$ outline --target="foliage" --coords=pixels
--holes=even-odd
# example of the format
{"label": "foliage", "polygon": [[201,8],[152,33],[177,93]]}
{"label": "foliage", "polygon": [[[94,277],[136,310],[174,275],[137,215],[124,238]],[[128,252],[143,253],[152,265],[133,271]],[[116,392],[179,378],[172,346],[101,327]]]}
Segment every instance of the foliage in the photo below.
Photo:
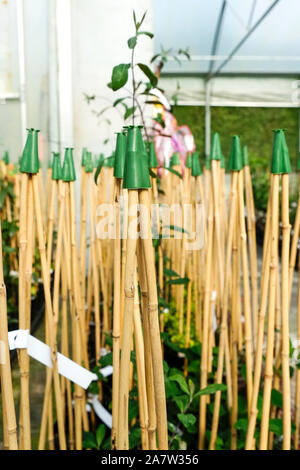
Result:
{"label": "foliage", "polygon": [[[146,11],[140,20],[137,20],[135,12],[133,10],[134,34],[127,41],[127,45],[131,53],[130,62],[118,64],[113,67],[110,82],[106,85],[114,92],[122,89],[126,95],[116,98],[110,105],[106,106],[99,111],[94,109],[93,112],[97,117],[103,116],[108,110],[114,108],[122,115],[125,122],[131,119],[133,126],[138,118],[143,125],[145,136],[148,140],[151,129],[147,128],[145,116],[145,109],[148,105],[161,104],[157,96],[156,90],[163,91],[159,88],[158,83],[160,72],[163,67],[168,61],[170,56],[180,64],[180,55],[190,59],[190,57],[188,49],[179,49],[175,51],[171,49],[166,50],[161,46],[160,52],[154,55],[151,59],[149,64],[139,62],[135,63],[135,51],[141,36],[145,36],[152,40],[154,36],[153,33],[141,29],[146,16]],[[83,94],[88,105],[97,99],[96,95]],[[142,79],[137,80],[136,75],[137,68],[142,72]],[[155,72],[150,68],[157,63]],[[106,118],[106,123],[110,125],[110,121]],[[131,78],[131,84],[127,83]],[[179,84],[177,87],[179,91]],[[175,101],[175,94],[173,98]]]}
{"label": "foliage", "polygon": [[[2,243],[3,265],[4,282],[6,287],[7,301],[7,306],[8,322],[12,324],[17,323],[18,303],[18,279],[16,267],[13,263],[13,258],[17,253],[18,249],[17,246],[12,243],[13,238],[17,236],[19,228],[14,212],[14,206],[15,198],[13,181],[4,177],[0,177],[0,212],[5,214],[5,217],[1,217]],[[39,251],[36,249],[34,253],[33,266],[33,281],[31,287],[31,292],[32,296],[36,296],[38,288],[39,280],[41,271]],[[9,203],[10,207],[11,215],[11,220],[9,220],[5,212]]]}
{"label": "foliage", "polygon": [[[261,161],[261,168],[268,168],[272,154],[273,136],[272,129],[285,127],[286,131],[286,139],[289,150],[292,166],[295,167],[298,154],[298,109],[294,108],[255,108],[243,107],[239,108],[227,107],[211,107],[211,113],[212,133],[216,131],[220,133],[222,149],[226,159],[228,162],[229,157],[232,135],[236,134],[240,135],[242,145],[247,145],[248,149],[250,164],[251,166]],[[196,106],[173,106],[173,112],[180,125],[187,124],[193,133],[198,151],[200,155],[204,155],[205,129],[205,111],[204,107]]]}

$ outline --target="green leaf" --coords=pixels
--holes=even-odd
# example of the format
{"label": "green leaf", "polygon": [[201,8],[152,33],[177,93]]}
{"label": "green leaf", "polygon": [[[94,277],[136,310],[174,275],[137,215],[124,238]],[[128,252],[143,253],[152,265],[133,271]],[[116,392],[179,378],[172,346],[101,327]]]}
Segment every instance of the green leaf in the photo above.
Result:
{"label": "green leaf", "polygon": [[145,18],[147,11],[145,11],[142,18],[140,22],[136,22],[135,25],[136,23],[136,29],[138,30],[142,24]]}
{"label": "green leaf", "polygon": [[165,169],[169,170],[168,171],[176,175],[181,179],[183,179],[182,175],[177,171],[172,168],[169,167]]}
{"label": "green leaf", "polygon": [[127,108],[125,113],[124,116],[124,120],[128,119],[135,111],[136,109],[136,107],[130,107],[132,108]]}
{"label": "green leaf", "polygon": [[131,449],[136,448],[140,445],[141,439],[141,433],[140,428],[135,427],[137,428],[131,428],[129,435],[129,448]]}
{"label": "green leaf", "polygon": [[189,402],[189,397],[186,395],[176,395],[178,396],[174,396],[173,399],[179,409],[181,413],[183,413]]}
{"label": "green leaf", "polygon": [[282,419],[274,418],[275,419],[270,419],[269,424],[269,430],[278,436],[281,436],[283,433],[283,421]]}
{"label": "green leaf", "polygon": [[180,413],[176,415],[180,421],[184,426],[187,429],[191,428],[196,422],[196,417],[192,414],[186,414]]}
{"label": "green leaf", "polygon": [[271,394],[271,403],[277,407],[282,408],[283,404],[283,400],[282,393],[279,391],[273,388]]}
{"label": "green leaf", "polygon": [[98,448],[100,448],[102,442],[105,436],[106,429],[104,424],[102,424],[97,428],[96,433],[96,439]]}
{"label": "green leaf", "polygon": [[206,395],[213,394],[219,391],[223,391],[227,390],[227,385],[223,384],[212,384],[202,389],[198,392],[197,391],[197,395]]}
{"label": "green leaf", "polygon": [[186,230],[184,228],[173,225],[165,225],[161,228],[168,228],[174,231],[177,231],[183,233],[189,234],[190,233]]}
{"label": "green leaf", "polygon": [[246,432],[248,427],[248,419],[246,418],[242,418],[240,419],[234,423],[234,425],[235,429],[239,430],[244,431]]}
{"label": "green leaf", "polygon": [[116,100],[115,101],[113,104],[113,107],[115,107],[119,104],[121,103],[123,104],[122,102],[127,98],[125,97],[121,98],[119,98]]}
{"label": "green leaf", "polygon": [[188,284],[190,281],[190,279],[186,277],[182,278],[171,279],[166,282],[168,284],[177,285]]}
{"label": "green leaf", "polygon": [[111,83],[113,91],[115,91],[123,87],[126,83],[128,79],[128,70],[130,66],[130,64],[119,64],[113,68],[112,75]]}
{"label": "green leaf", "polygon": [[154,36],[154,34],[150,32],[146,31],[142,31],[137,33],[139,34],[137,35],[146,35],[152,39]]}
{"label": "green leaf", "polygon": [[97,167],[94,177],[95,184],[97,185],[97,183],[98,177],[104,164],[104,161],[100,161]]}
{"label": "green leaf", "polygon": [[137,25],[136,16],[134,9],[133,11],[133,16],[135,27]]}
{"label": "green leaf", "polygon": [[149,169],[149,175],[153,178],[157,178],[158,177],[156,173],[150,168]]}
{"label": "green leaf", "polygon": [[168,269],[164,267],[163,270],[163,271],[165,275],[165,276],[170,277],[179,277],[180,275],[178,273],[171,269]]}
{"label": "green leaf", "polygon": [[140,68],[150,81],[151,85],[154,87],[156,86],[158,82],[158,78],[156,76],[147,65],[141,63],[137,63],[138,67]]}
{"label": "green leaf", "polygon": [[94,435],[90,432],[85,432],[84,430],[83,434],[83,438],[82,445],[84,449],[98,449],[97,443]]}
{"label": "green leaf", "polygon": [[153,63],[159,56],[160,58],[160,54],[158,54],[160,53],[156,54],[151,58],[150,63]]}
{"label": "green leaf", "polygon": [[184,55],[189,61],[191,58],[189,52],[189,50],[188,49],[182,50],[184,49],[179,49],[178,52],[178,54]]}
{"label": "green leaf", "polygon": [[132,36],[134,37],[129,38],[127,42],[128,46],[130,49],[134,49],[137,43],[137,36]]}
{"label": "green leaf", "polygon": [[160,307],[169,308],[169,304],[161,297],[158,297],[158,304]]}
{"label": "green leaf", "polygon": [[112,352],[110,352],[102,356],[101,357],[99,362],[100,362],[101,367],[105,367],[111,365],[112,365]]}
{"label": "green leaf", "polygon": [[183,391],[188,395],[190,395],[190,391],[188,386],[183,376],[179,374],[176,374],[169,377],[167,378],[171,381],[174,381],[178,383],[178,384],[182,390]]}

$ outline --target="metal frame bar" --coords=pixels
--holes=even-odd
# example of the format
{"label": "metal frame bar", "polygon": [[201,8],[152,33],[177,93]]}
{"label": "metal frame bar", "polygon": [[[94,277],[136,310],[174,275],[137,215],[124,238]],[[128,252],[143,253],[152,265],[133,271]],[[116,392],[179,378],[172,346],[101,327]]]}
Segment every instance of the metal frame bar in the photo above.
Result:
{"label": "metal frame bar", "polygon": [[249,37],[257,28],[261,23],[268,15],[274,7],[278,4],[280,0],[275,0],[270,6],[257,21],[253,26],[239,42],[228,56],[220,65],[217,69],[212,76],[216,75],[220,72],[236,53]]}
{"label": "metal frame bar", "polygon": [[21,142],[23,148],[26,141],[27,115],[27,107],[25,89],[26,91],[26,80],[25,57],[24,34],[24,19],[23,4],[23,0],[16,0],[17,31],[18,52],[19,74],[19,96],[20,104],[21,126]]}

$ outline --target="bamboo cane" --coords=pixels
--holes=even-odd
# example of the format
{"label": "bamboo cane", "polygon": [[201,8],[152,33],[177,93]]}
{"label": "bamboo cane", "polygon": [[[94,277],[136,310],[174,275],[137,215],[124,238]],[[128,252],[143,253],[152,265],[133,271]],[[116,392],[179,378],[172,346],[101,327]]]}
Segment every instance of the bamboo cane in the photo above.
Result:
{"label": "bamboo cane", "polygon": [[112,449],[114,449],[116,445],[116,441],[118,418],[119,386],[119,375],[120,371],[119,367],[120,355],[120,330],[121,322],[120,311],[121,275],[120,269],[121,255],[120,221],[120,192],[121,180],[116,178],[115,193],[115,210],[116,230],[114,246],[114,288],[113,333],[113,370],[114,370],[112,386],[112,430],[111,435]]}
{"label": "bamboo cane", "polygon": [[54,335],[53,334],[53,314],[50,290],[49,274],[48,272],[43,229],[41,210],[39,195],[39,191],[37,175],[35,173],[32,177],[34,200],[37,229],[41,262],[42,276],[44,288],[46,311],[48,316],[49,332],[49,339],[51,351],[51,355],[53,370],[54,384],[57,415],[60,449],[66,449],[66,441],[62,405],[61,400],[60,385],[57,366],[57,347]]}
{"label": "bamboo cane", "polygon": [[[26,293],[26,263],[27,241],[27,215],[29,208],[27,207],[28,193],[28,180],[30,177],[26,174],[22,172],[21,179],[20,212],[19,237],[19,329],[27,329],[27,317],[25,297]],[[25,450],[31,450],[30,414],[29,385],[29,361],[26,349],[19,349],[20,383],[20,443],[20,449]],[[33,210],[31,206],[30,210]]]}
{"label": "bamboo cane", "polygon": [[252,338],[251,315],[250,293],[249,289],[248,270],[247,239],[245,224],[244,199],[243,194],[243,170],[240,170],[238,178],[238,193],[239,221],[241,245],[242,257],[243,281],[244,310],[245,326],[245,341],[246,363],[247,400],[248,404],[248,414],[250,414],[251,398],[253,385],[252,368]]}
{"label": "bamboo cane", "polygon": [[[295,450],[299,450],[299,438],[300,404],[300,369],[298,367],[296,373],[296,378],[295,401],[295,416],[294,420],[295,424],[294,443]],[[298,278],[298,285],[297,308],[297,338],[298,346],[300,343],[300,278]],[[298,256],[298,272],[300,272],[300,256]]]}
{"label": "bamboo cane", "polygon": [[270,255],[271,235],[269,229],[267,234],[265,232],[265,246],[266,244],[265,253],[266,253],[264,262],[262,266],[261,285],[260,307],[259,309],[257,335],[257,344],[255,356],[254,378],[250,413],[248,426],[245,446],[245,450],[251,450],[253,447],[253,440],[258,410],[257,405],[262,366],[263,353],[264,331],[265,313],[266,313],[268,294],[268,290],[270,271],[269,267],[270,263]]}
{"label": "bamboo cane", "polygon": [[[227,332],[228,295],[229,285],[229,279],[232,244],[234,227],[234,223],[236,215],[237,206],[238,176],[236,171],[233,175],[231,199],[231,204],[229,218],[227,242],[225,277],[223,294],[222,313],[222,321],[220,329],[219,351],[218,356],[218,365],[216,375],[216,383],[221,383],[224,363],[225,344]],[[213,415],[212,428],[209,447],[211,451],[214,449],[217,436],[221,395],[219,390],[215,395],[214,410]]]}
{"label": "bamboo cane", "polygon": [[149,319],[153,372],[155,391],[155,397],[157,416],[157,427],[158,449],[163,450],[168,449],[168,440],[167,417],[163,366],[159,327],[157,293],[154,256],[152,245],[149,198],[148,190],[139,190],[139,203],[146,208],[146,211],[141,213],[141,219],[147,215],[147,220],[141,220],[142,226],[147,228],[146,238],[142,238],[142,242],[145,264],[145,269],[147,280],[149,300]]}
{"label": "bamboo cane", "polygon": [[251,286],[252,311],[253,325],[253,353],[255,350],[257,337],[258,307],[258,299],[257,276],[257,259],[256,238],[256,234],[255,211],[250,169],[249,165],[244,166],[245,190],[246,197],[247,217],[247,225],[249,245],[250,264]]}
{"label": "bamboo cane", "polygon": [[145,356],[145,362],[146,382],[148,406],[148,414],[149,418],[148,433],[149,444],[150,450],[157,450],[156,439],[156,434],[157,424],[156,415],[153,370],[151,350],[150,328],[149,319],[149,310],[148,306],[149,300],[147,283],[141,239],[139,238],[137,248],[137,259],[139,280],[141,292],[142,309],[142,317],[144,338]]}
{"label": "bamboo cane", "polygon": [[117,450],[128,450],[128,408],[130,357],[133,323],[134,295],[135,256],[136,254],[136,239],[130,234],[129,230],[131,221],[136,222],[138,198],[138,194],[137,190],[128,190],[128,204],[130,211],[128,214],[128,231],[125,270],[125,279],[124,284],[125,286],[124,315],[122,337],[122,347],[120,365],[119,405],[117,439]]}
{"label": "bamboo cane", "polygon": [[136,361],[138,385],[139,406],[142,449],[147,450],[149,449],[148,434],[149,419],[148,418],[148,405],[146,385],[146,379],[144,349],[143,335],[140,314],[140,308],[138,294],[137,276],[135,272],[134,314],[133,312],[134,324],[134,335],[135,341]]}
{"label": "bamboo cane", "polygon": [[2,393],[3,415],[4,419],[3,426],[4,431],[7,438],[7,443],[9,450],[18,450],[16,417],[15,410],[13,392],[11,370],[8,342],[7,310],[6,288],[4,283],[2,249],[2,236],[1,223],[0,225],[0,349],[0,361],[1,385]]}
{"label": "bamboo cane", "polygon": [[270,285],[269,298],[268,321],[267,348],[265,372],[264,385],[263,402],[260,439],[260,449],[262,450],[267,449],[268,428],[270,405],[271,392],[273,373],[273,359],[274,337],[275,308],[276,296],[276,282],[278,258],[278,219],[279,189],[279,175],[277,174],[272,175],[273,181],[271,223],[271,248],[270,271]]}
{"label": "bamboo cane", "polygon": [[282,354],[281,352],[282,372],[283,400],[283,450],[290,450],[291,438],[291,404],[290,387],[289,344],[289,296],[284,294],[289,292],[289,259],[290,233],[291,227],[289,221],[289,175],[285,173],[282,176],[282,201],[281,212],[283,236],[282,241],[281,274],[281,288],[283,293],[281,297],[282,307]]}

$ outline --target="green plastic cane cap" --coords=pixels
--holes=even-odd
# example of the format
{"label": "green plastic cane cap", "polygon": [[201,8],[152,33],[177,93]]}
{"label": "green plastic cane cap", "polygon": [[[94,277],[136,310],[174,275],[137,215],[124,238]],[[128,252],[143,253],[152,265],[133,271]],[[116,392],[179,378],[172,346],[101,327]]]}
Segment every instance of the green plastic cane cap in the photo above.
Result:
{"label": "green plastic cane cap", "polygon": [[60,180],[62,177],[62,171],[61,167],[60,154],[56,152],[53,152],[52,171],[52,180]]}
{"label": "green plastic cane cap", "polygon": [[276,174],[284,174],[291,173],[291,168],[288,148],[286,142],[285,138],[284,129],[275,129],[274,132],[273,149],[271,167],[271,173]]}
{"label": "green plastic cane cap", "polygon": [[104,160],[104,167],[110,168],[114,168],[115,155],[114,152],[111,156],[105,159]]}
{"label": "green plastic cane cap", "polygon": [[30,128],[32,129],[27,129],[28,131],[27,139],[25,145],[21,159],[20,166],[20,172],[25,173],[35,174],[39,172],[40,164],[38,154],[38,134],[39,130],[37,130]]}
{"label": "green plastic cane cap", "polygon": [[241,146],[240,142],[240,138],[238,135],[234,135],[232,139],[232,143],[229,161],[229,170],[232,171],[240,171],[243,167],[243,162]]}
{"label": "green plastic cane cap", "polygon": [[220,168],[225,169],[226,167],[225,157],[222,153],[220,161]]}
{"label": "green plastic cane cap", "polygon": [[140,126],[133,126],[128,129],[125,163],[124,170],[123,188],[127,189],[147,189],[151,187],[148,166],[147,156],[142,137]]}
{"label": "green plastic cane cap", "polygon": [[213,136],[212,142],[211,155],[211,160],[222,160],[223,157],[221,148],[220,137],[218,132],[215,132]]}
{"label": "green plastic cane cap", "polygon": [[93,161],[92,157],[92,153],[90,152],[86,152],[85,159],[85,172],[88,173],[92,173],[94,169]]}
{"label": "green plastic cane cap", "polygon": [[83,147],[82,151],[81,166],[84,167],[85,167],[85,161],[87,153],[87,148],[85,147]]}
{"label": "green plastic cane cap", "polygon": [[249,164],[248,149],[246,145],[243,148],[243,164],[244,168],[245,166],[249,166]]}
{"label": "green plastic cane cap", "polygon": [[192,160],[191,167],[191,173],[193,177],[196,177],[202,174],[202,170],[201,168],[199,156],[197,152],[193,152],[192,157],[191,155]]}
{"label": "green plastic cane cap", "polygon": [[62,180],[65,182],[75,181],[76,179],[76,175],[73,156],[73,148],[66,148],[65,150],[65,154],[62,171]]}
{"label": "green plastic cane cap", "polygon": [[[52,169],[53,163],[53,158],[51,158],[51,155],[48,159],[47,163],[47,167],[48,169]],[[53,155],[55,152],[52,152]]]}
{"label": "green plastic cane cap", "polygon": [[159,164],[158,163],[157,155],[156,154],[154,141],[151,141],[149,144],[149,168],[158,168]]}
{"label": "green plastic cane cap", "polygon": [[10,162],[9,152],[6,150],[4,153],[3,159],[2,159],[5,164],[9,164]]}
{"label": "green plastic cane cap", "polygon": [[189,151],[186,157],[185,166],[187,168],[192,168],[192,155]]}
{"label": "green plastic cane cap", "polygon": [[96,154],[94,157],[94,165],[97,169],[97,166],[101,164],[102,166],[104,162],[104,154],[102,153],[101,152],[98,158]]}
{"label": "green plastic cane cap", "polygon": [[181,162],[179,154],[177,152],[173,154],[170,161],[170,167],[181,165]]}
{"label": "green plastic cane cap", "polygon": [[114,164],[114,177],[116,178],[123,179],[124,173],[124,168],[126,152],[126,147],[127,137],[125,133],[120,131],[117,135],[116,146]]}

